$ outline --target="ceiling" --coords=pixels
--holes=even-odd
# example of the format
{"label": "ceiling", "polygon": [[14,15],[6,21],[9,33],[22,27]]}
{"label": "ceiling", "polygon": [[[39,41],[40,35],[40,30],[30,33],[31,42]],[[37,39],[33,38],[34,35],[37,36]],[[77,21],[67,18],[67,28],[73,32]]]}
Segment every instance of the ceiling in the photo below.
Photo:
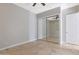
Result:
{"label": "ceiling", "polygon": [[39,3],[35,4],[37,5],[33,7],[33,5],[32,7],[33,3],[19,3],[15,4],[26,9],[36,14],[49,10],[55,8],[59,6],[61,4],[55,3],[47,3],[45,4],[47,5],[43,6]]}
{"label": "ceiling", "polygon": [[32,7],[33,3],[16,3],[15,5],[19,6],[34,13],[37,14],[38,14],[43,12],[54,8],[59,7],[62,5],[62,9],[63,9],[74,6],[74,5],[78,5],[78,3],[63,3],[65,4],[59,3],[47,3],[45,4],[47,5],[43,6],[39,3],[35,4],[37,5],[33,7],[33,5]]}

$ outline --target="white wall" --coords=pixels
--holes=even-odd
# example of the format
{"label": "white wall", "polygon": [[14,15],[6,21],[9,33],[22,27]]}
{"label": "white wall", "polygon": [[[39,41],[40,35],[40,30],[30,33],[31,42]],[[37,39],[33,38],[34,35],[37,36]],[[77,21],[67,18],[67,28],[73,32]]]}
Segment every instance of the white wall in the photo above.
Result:
{"label": "white wall", "polygon": [[46,18],[42,18],[42,32],[43,36],[41,37],[46,38]]}
{"label": "white wall", "polygon": [[78,13],[74,13],[72,14],[66,15],[66,43],[69,43],[79,45],[79,11]]}
{"label": "white wall", "polygon": [[37,38],[37,19],[35,14],[30,12],[29,17],[29,39],[32,40],[36,40]]}
{"label": "white wall", "polygon": [[[62,29],[61,27],[62,31],[61,44],[64,44],[66,41],[66,15],[74,13],[79,12],[79,4],[75,4],[71,3],[70,5],[72,6],[70,8],[69,4],[67,5],[68,4],[62,5],[61,12],[61,23],[62,21],[61,25]],[[63,8],[63,9],[62,10],[62,8]]]}
{"label": "white wall", "polygon": [[38,39],[42,39],[42,18],[39,18],[38,21]]}
{"label": "white wall", "polygon": [[36,36],[37,35],[36,32],[37,32],[36,29],[36,15],[24,9],[13,4],[0,4],[0,49],[3,48],[4,48],[17,44],[24,42],[26,42],[30,40],[36,40],[37,39]]}
{"label": "white wall", "polygon": [[42,39],[46,37],[46,18],[39,18],[38,21],[38,39]]}

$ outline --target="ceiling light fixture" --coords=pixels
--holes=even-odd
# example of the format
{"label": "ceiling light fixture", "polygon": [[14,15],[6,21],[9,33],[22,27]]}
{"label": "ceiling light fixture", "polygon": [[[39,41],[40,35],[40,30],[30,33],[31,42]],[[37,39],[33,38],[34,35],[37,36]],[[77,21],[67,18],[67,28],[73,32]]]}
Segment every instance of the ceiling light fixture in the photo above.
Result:
{"label": "ceiling light fixture", "polygon": [[[41,6],[45,6],[47,4],[43,3],[39,3],[43,5]],[[33,3],[32,7],[33,6],[34,6],[38,3]]]}

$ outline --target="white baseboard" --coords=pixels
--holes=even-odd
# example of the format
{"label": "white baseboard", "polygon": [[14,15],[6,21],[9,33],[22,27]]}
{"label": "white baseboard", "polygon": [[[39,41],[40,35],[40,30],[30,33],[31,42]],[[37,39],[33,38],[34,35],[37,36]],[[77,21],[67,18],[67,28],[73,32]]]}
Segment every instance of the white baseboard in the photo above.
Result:
{"label": "white baseboard", "polygon": [[19,46],[23,44],[29,43],[34,41],[38,39],[34,39],[32,40],[31,40],[24,42],[19,43],[12,45],[2,48],[0,50],[3,50],[8,49],[14,47]]}

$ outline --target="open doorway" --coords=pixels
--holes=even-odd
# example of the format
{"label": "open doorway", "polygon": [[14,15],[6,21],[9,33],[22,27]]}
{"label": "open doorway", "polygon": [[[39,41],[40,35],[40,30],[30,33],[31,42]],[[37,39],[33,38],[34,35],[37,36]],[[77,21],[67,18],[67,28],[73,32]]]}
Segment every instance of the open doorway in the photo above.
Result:
{"label": "open doorway", "polygon": [[59,30],[60,32],[60,28],[59,24],[60,26],[59,19],[59,15],[54,15],[56,16],[51,16],[46,18],[46,38],[47,36],[46,40],[52,42],[59,43],[60,39],[59,38],[59,32],[60,34]]}
{"label": "open doorway", "polygon": [[61,44],[61,23],[60,19],[61,21],[60,17],[61,15],[60,11],[60,7],[57,7],[57,8],[44,12],[37,15],[37,20],[38,18],[37,23],[37,39],[40,40],[38,39],[44,40],[48,42],[52,42],[51,43],[55,42]]}
{"label": "open doorway", "polygon": [[58,14],[56,15],[47,17],[39,18],[38,21],[38,41],[40,39],[45,40],[51,42],[60,43],[60,19]]}

